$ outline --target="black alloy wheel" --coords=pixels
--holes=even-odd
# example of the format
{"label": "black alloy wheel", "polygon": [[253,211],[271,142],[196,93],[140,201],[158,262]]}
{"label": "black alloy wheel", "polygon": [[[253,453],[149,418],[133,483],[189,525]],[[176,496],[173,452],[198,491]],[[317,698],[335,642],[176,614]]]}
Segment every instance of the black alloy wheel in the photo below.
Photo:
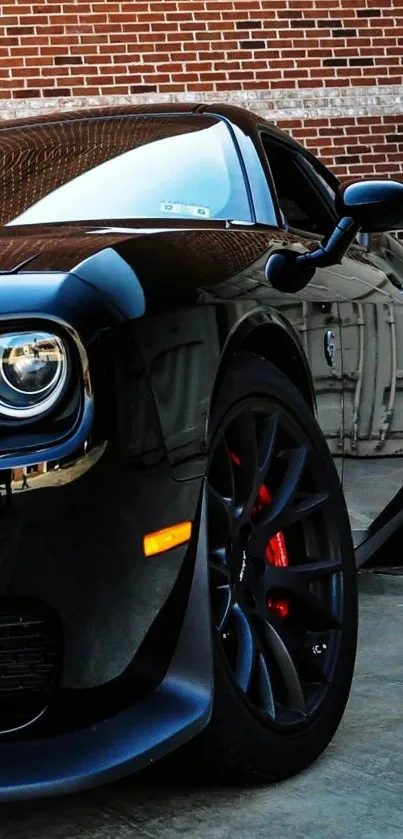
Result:
{"label": "black alloy wheel", "polygon": [[235,358],[227,372],[215,406],[207,477],[209,569],[216,661],[215,709],[206,736],[214,732],[211,760],[220,773],[225,765],[248,775],[277,779],[293,774],[311,763],[325,748],[337,728],[348,697],[354,668],[357,632],[357,597],[354,555],[347,512],[334,463],[321,432],[309,408],[293,385],[272,364],[246,353]]}
{"label": "black alloy wheel", "polygon": [[236,683],[254,710],[266,716],[276,727],[288,727],[305,723],[319,705],[333,674],[339,647],[343,595],[341,558],[333,535],[332,512],[319,458],[311,448],[301,429],[277,403],[257,397],[239,402],[227,416],[215,440],[208,477],[209,533],[209,561],[212,607],[220,642]]}

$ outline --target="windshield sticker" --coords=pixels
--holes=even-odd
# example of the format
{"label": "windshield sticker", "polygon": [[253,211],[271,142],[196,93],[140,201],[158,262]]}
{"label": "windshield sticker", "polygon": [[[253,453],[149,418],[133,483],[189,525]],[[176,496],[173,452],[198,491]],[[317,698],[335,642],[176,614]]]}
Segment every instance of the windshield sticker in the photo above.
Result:
{"label": "windshield sticker", "polygon": [[177,214],[187,214],[195,217],[210,218],[210,208],[205,206],[191,205],[178,202],[170,202],[166,201],[161,203],[160,208],[162,212]]}

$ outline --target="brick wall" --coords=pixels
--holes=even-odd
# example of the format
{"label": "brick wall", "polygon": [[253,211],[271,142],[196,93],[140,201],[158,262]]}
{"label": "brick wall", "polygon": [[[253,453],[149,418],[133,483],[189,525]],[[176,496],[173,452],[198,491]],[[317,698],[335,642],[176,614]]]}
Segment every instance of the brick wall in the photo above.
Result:
{"label": "brick wall", "polygon": [[349,174],[402,173],[403,133],[403,0],[159,0],[124,2],[109,0],[84,0],[28,2],[21,0],[4,0],[0,5],[0,118],[60,108],[109,102],[197,99],[227,99],[255,110],[279,123],[312,148],[342,177]]}
{"label": "brick wall", "polygon": [[341,179],[353,176],[361,177],[369,175],[396,176],[403,174],[403,114],[398,115],[333,117],[326,118],[277,120],[277,124],[311,149]]}

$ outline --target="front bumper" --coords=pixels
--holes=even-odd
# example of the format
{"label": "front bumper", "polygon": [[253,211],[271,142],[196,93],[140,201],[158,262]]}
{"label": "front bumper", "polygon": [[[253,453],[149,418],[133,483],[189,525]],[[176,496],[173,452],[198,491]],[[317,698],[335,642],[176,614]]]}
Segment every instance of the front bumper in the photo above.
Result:
{"label": "front bumper", "polygon": [[173,656],[161,684],[149,695],[109,718],[81,729],[43,738],[25,738],[19,741],[0,743],[0,801],[70,792],[106,782],[146,766],[197,734],[208,723],[212,706],[212,660],[205,552],[205,504],[203,499],[200,520],[200,530],[192,576],[192,581],[183,621]]}
{"label": "front bumper", "polygon": [[[91,412],[83,411],[81,424],[58,460],[53,450],[47,460],[31,463],[24,477],[19,455],[3,459],[0,486],[0,800],[72,791],[109,780],[148,764],[198,732],[206,723],[211,712],[212,688],[210,625],[205,556],[205,516],[202,477],[186,481],[175,480],[166,457],[133,458],[113,441],[91,442]],[[191,543],[146,560],[142,548],[143,534],[189,518],[195,523]],[[1,633],[2,608],[17,616],[6,638]],[[35,630],[35,618],[43,624],[40,632]]]}

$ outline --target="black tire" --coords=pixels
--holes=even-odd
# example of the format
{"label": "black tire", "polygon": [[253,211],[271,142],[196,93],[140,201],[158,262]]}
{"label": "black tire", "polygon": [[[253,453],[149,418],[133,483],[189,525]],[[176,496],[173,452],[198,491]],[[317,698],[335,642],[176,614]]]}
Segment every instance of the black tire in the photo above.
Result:
{"label": "black tire", "polygon": [[[211,455],[208,478],[210,482],[214,458],[218,458],[213,479],[224,486],[226,466],[216,450],[225,431],[226,450],[238,424],[239,444],[246,453],[249,449],[245,439],[242,444],[240,428],[247,428],[241,410],[248,416],[254,405],[268,406],[268,421],[274,410],[284,424],[284,442],[288,433],[301,440],[301,451],[306,448],[307,473],[294,465],[290,468],[309,491],[292,509],[301,513],[304,504],[313,511],[283,530],[290,557],[287,561],[295,568],[269,569],[275,588],[281,583],[281,592],[287,596],[286,575],[291,580],[311,555],[307,547],[311,539],[325,550],[325,562],[332,555],[331,566],[309,585],[312,596],[293,590],[294,582],[290,582],[290,600],[269,600],[271,608],[267,608],[267,622],[274,622],[274,635],[270,635],[269,654],[272,704],[268,704],[264,672],[260,658],[260,639],[257,643],[259,666],[257,687],[251,701],[251,685],[255,676],[253,671],[247,691],[240,687],[237,655],[243,644],[234,630],[235,640],[217,628],[217,611],[214,607],[215,593],[225,591],[225,585],[212,585],[212,606],[214,615],[215,695],[213,715],[207,729],[184,750],[193,756],[193,766],[202,764],[207,777],[226,781],[232,776],[276,781],[295,774],[312,763],[329,744],[341,720],[349,694],[355,663],[358,615],[355,561],[348,516],[336,469],[322,433],[309,407],[292,383],[273,365],[252,354],[244,353],[234,357],[227,370],[214,405],[210,428]],[[307,712],[304,718],[300,694],[289,702],[289,693],[293,691],[293,675],[287,676],[288,658],[276,660],[274,636],[278,631],[281,640],[294,609],[293,623],[287,630],[292,638],[291,655],[300,683]],[[213,498],[208,529],[215,531],[217,516],[221,515],[216,497],[217,489],[213,488]],[[222,572],[217,566],[217,549],[210,542],[210,556],[213,579]],[[244,561],[253,562],[242,548],[242,568],[236,567],[234,588],[240,586]],[[287,486],[283,464],[272,501],[273,508],[283,485]],[[258,604],[250,590],[251,614],[248,621],[261,640],[261,631],[254,623],[253,601]],[[235,563],[236,549],[232,543],[225,564]],[[319,671],[326,674],[325,683],[314,669],[320,658]],[[302,643],[302,651],[294,644],[295,632]],[[285,620],[278,605],[282,602],[287,613]],[[253,535],[245,531],[243,537],[253,542]],[[231,479],[235,497],[237,477]],[[303,533],[303,546],[298,543],[298,533]],[[295,719],[292,705],[295,700],[298,707]],[[334,619],[335,626],[324,631],[327,622],[331,625]],[[273,468],[274,452],[267,462]],[[319,503],[321,493],[329,497]],[[241,602],[247,603],[241,589]],[[233,469],[237,465],[231,452]],[[315,630],[303,628],[304,622]],[[252,413],[256,424],[259,414]],[[279,424],[278,441],[283,428]],[[254,532],[264,527],[258,523]],[[263,624],[265,644],[267,632]],[[285,662],[285,677],[281,669]]]}

